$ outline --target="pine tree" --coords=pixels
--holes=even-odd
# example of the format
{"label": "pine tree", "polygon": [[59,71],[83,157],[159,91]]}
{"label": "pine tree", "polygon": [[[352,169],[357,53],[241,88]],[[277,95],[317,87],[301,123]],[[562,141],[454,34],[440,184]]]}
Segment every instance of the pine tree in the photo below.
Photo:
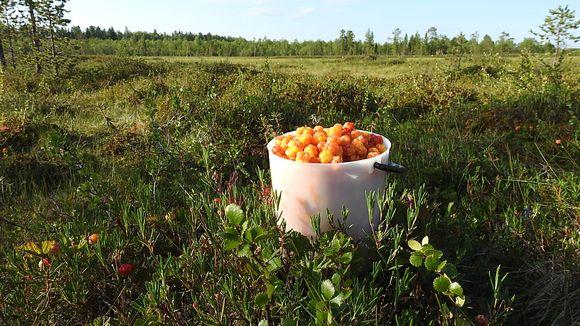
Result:
{"label": "pine tree", "polygon": [[5,70],[7,66],[7,64],[4,52],[4,48],[2,38],[0,38],[0,63],[2,67],[2,70]]}
{"label": "pine tree", "polygon": [[394,54],[398,54],[399,56],[401,53],[400,46],[400,42],[401,30],[398,28],[394,28],[396,29],[392,32],[393,38]]}
{"label": "pine tree", "polygon": [[551,64],[552,68],[560,66],[563,60],[563,50],[566,44],[566,40],[575,43],[580,40],[580,36],[577,36],[572,32],[580,27],[580,20],[575,20],[575,11],[570,9],[566,6],[559,6],[558,8],[550,10],[548,15],[545,19],[544,23],[540,27],[540,32],[530,31],[535,35],[539,37],[542,41],[550,43],[554,45],[554,52]]}
{"label": "pine tree", "polygon": [[438,37],[437,32],[437,28],[433,27],[430,27],[425,34],[424,41],[425,46],[427,50],[427,53],[432,55],[437,54],[438,47],[437,46]]}
{"label": "pine tree", "polygon": [[45,28],[48,32],[48,41],[50,45],[51,59],[54,69],[58,73],[59,62],[58,61],[59,53],[57,50],[57,39],[56,32],[58,28],[66,27],[70,21],[64,18],[64,14],[66,13],[65,6],[67,0],[42,0],[40,3],[39,12],[42,16],[42,18],[46,25]]}
{"label": "pine tree", "polygon": [[515,45],[511,36],[510,38],[510,34],[504,31],[500,34],[500,35],[498,39],[498,45],[502,53],[508,53],[513,51]]}
{"label": "pine tree", "polygon": [[480,44],[480,46],[484,53],[490,54],[493,52],[494,48],[494,42],[492,38],[487,33],[483,38]]}
{"label": "pine tree", "polygon": [[355,37],[354,33],[350,30],[348,30],[345,35],[347,47],[348,54],[351,55],[355,53],[355,46],[354,41]]}
{"label": "pine tree", "polygon": [[375,52],[375,47],[374,34],[369,28],[365,34],[365,49],[366,55],[370,55],[369,56],[377,54]]}
{"label": "pine tree", "polygon": [[31,32],[30,35],[33,47],[33,56],[35,63],[35,69],[37,74],[40,74],[42,72],[41,55],[41,43],[40,38],[38,17],[39,9],[39,0],[22,0],[24,1],[23,5],[26,7],[28,14],[28,18]]}

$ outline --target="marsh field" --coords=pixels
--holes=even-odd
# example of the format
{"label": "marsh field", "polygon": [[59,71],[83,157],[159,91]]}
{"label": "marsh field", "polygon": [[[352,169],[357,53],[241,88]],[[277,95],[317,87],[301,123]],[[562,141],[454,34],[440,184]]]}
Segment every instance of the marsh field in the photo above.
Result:
{"label": "marsh field", "polygon": [[[571,325],[580,322],[580,147],[579,136],[580,56],[568,56],[558,72],[542,64],[539,55],[412,57],[228,58],[84,56],[69,59],[57,75],[3,74],[0,103],[0,324],[116,324],[291,325],[317,323],[364,325]],[[409,168],[405,175],[388,175],[381,221],[376,232],[363,241],[354,241],[339,230],[324,233],[314,242],[277,226],[265,144],[276,135],[307,124],[329,126],[348,121],[386,136],[393,143],[392,159]]]}

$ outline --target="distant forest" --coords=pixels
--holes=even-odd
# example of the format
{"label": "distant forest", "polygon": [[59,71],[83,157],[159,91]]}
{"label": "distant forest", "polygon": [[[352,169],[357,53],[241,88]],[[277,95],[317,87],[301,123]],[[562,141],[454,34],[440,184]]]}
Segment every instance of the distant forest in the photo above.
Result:
{"label": "distant forest", "polygon": [[277,40],[262,38],[249,40],[241,37],[232,37],[209,34],[176,32],[170,34],[154,32],[133,32],[126,28],[123,32],[112,28],[70,26],[70,20],[66,18],[68,0],[0,0],[0,75],[8,71],[23,73],[31,71],[39,75],[45,72],[57,73],[70,62],[71,55],[165,56],[271,56],[365,56],[371,58],[384,55],[396,56],[421,55],[508,54],[522,52],[553,54],[552,64],[555,65],[566,47],[564,40],[576,42],[579,38],[573,35],[571,31],[577,28],[574,12],[567,7],[551,10],[540,30],[532,33],[536,38],[526,38],[518,43],[507,32],[503,32],[495,39],[488,35],[481,36],[478,32],[468,35],[461,33],[452,37],[440,34],[434,26],[421,33],[407,34],[396,28],[388,35],[388,42],[376,42],[374,33],[370,29],[360,36],[349,30],[339,30],[335,40]]}
{"label": "distant forest", "polygon": [[58,33],[72,41],[74,53],[89,55],[159,56],[331,56],[364,55],[370,56],[385,55],[441,55],[450,54],[513,53],[525,50],[532,52],[550,52],[554,47],[549,43],[541,43],[533,38],[526,38],[517,44],[509,34],[504,32],[495,40],[487,34],[482,37],[476,32],[468,36],[461,33],[451,38],[440,34],[435,27],[429,28],[425,33],[405,34],[398,28],[393,31],[388,42],[382,43],[376,42],[374,33],[369,29],[360,40],[352,31],[340,30],[336,39],[331,41],[316,40],[312,41],[301,41],[275,40],[264,38],[249,40],[239,37],[229,37],[210,34],[174,32],[170,34],[154,32],[146,32],[118,31],[112,28],[107,29],[91,26],[83,30],[78,26],[60,29]]}

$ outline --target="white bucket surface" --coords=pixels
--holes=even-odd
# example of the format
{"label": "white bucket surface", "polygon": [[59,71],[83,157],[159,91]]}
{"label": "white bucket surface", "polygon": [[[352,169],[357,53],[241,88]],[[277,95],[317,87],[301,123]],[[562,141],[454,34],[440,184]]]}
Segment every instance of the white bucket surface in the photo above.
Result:
{"label": "white bucket surface", "polygon": [[[302,163],[280,157],[271,152],[275,144],[275,140],[270,141],[267,146],[268,150],[272,184],[272,190],[281,196],[277,212],[286,223],[286,230],[294,230],[308,237],[314,237],[315,233],[312,226],[311,217],[320,214],[320,228],[322,232],[328,231],[330,227],[327,211],[332,214],[334,223],[342,222],[342,211],[344,206],[349,212],[345,224],[348,228],[347,232],[351,237],[360,238],[370,234],[372,230],[369,221],[369,217],[365,194],[372,191],[378,194],[382,194],[386,184],[385,172],[374,168],[374,162],[388,164],[391,145],[389,140],[382,136],[386,151],[376,157],[350,162],[325,164],[317,163]],[[377,225],[379,214],[376,206],[373,213],[373,227]]]}

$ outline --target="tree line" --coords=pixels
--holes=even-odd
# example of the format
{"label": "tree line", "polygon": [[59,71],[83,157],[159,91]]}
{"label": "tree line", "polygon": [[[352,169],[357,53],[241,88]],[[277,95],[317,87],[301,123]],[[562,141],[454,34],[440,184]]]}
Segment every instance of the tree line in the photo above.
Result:
{"label": "tree line", "polygon": [[60,31],[62,35],[74,41],[76,53],[88,55],[186,56],[336,56],[359,55],[375,56],[380,55],[429,55],[498,53],[514,53],[524,50],[532,52],[549,52],[554,48],[550,42],[540,42],[533,38],[526,38],[517,44],[509,34],[504,32],[495,40],[487,34],[482,37],[476,32],[467,37],[462,33],[451,38],[438,33],[437,28],[431,27],[425,33],[403,34],[399,28],[395,29],[389,37],[389,41],[382,43],[375,41],[374,33],[369,29],[364,35],[362,39],[358,39],[351,30],[340,30],[337,39],[328,41],[320,40],[294,41],[263,38],[250,40],[239,37],[229,37],[209,34],[174,32],[170,34],[154,32],[132,32],[127,29],[120,31],[92,26],[83,29],[76,26]]}
{"label": "tree line", "polygon": [[111,28],[68,26],[70,22],[65,16],[67,12],[65,7],[68,0],[0,0],[0,67],[2,72],[10,69],[21,72],[33,71],[37,74],[47,71],[57,73],[70,55],[170,56],[342,56],[365,55],[371,57],[382,55],[429,55],[501,53],[513,53],[523,51],[539,53],[544,52],[555,54],[554,58],[561,58],[561,50],[565,48],[565,40],[576,42],[579,38],[572,32],[580,25],[573,12],[566,6],[551,10],[539,32],[533,34],[540,39],[526,38],[518,43],[507,33],[503,31],[496,40],[487,34],[482,37],[476,32],[468,36],[461,33],[453,37],[440,34],[434,26],[423,33],[405,34],[398,28],[394,29],[386,42],[376,42],[374,33],[369,29],[360,39],[350,30],[340,30],[336,39],[328,41],[322,40],[293,41],[262,38],[249,40],[244,38],[197,33],[174,32],[170,34],[154,32],[133,32],[126,28],[123,32]]}

